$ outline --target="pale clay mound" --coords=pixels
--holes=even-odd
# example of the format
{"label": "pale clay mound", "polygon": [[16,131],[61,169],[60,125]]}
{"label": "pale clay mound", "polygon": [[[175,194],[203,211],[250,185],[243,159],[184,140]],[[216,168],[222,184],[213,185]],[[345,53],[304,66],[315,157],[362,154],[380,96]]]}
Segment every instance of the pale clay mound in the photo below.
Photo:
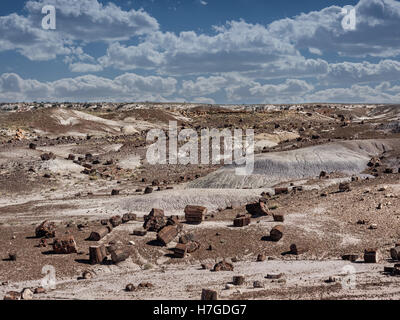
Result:
{"label": "pale clay mound", "polygon": [[340,172],[348,175],[357,174],[365,170],[369,161],[372,157],[399,147],[400,141],[396,139],[389,140],[372,140],[335,142],[323,145],[309,147],[301,149],[288,151],[255,155],[253,175],[241,176],[235,174],[236,165],[228,165],[210,174],[203,178],[197,179],[189,184],[189,188],[229,188],[233,189],[250,188],[260,188],[271,187],[279,183],[286,181],[309,178],[318,176],[321,171],[332,172]]}

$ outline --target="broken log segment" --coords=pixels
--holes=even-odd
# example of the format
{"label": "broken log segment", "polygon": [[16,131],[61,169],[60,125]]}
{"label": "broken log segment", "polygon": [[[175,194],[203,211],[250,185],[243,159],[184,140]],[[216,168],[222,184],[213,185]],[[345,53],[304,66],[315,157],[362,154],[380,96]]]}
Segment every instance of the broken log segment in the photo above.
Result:
{"label": "broken log segment", "polygon": [[107,253],[106,249],[104,245],[99,245],[101,246],[93,246],[89,247],[89,258],[90,262],[92,265],[96,264],[100,264],[106,260],[107,258]]}
{"label": "broken log segment", "polygon": [[282,225],[278,225],[274,227],[273,227],[271,231],[270,232],[270,238],[271,240],[276,242],[280,240],[283,236],[284,227]]}
{"label": "broken log segment", "polygon": [[192,224],[199,224],[202,222],[204,215],[206,215],[208,211],[206,207],[202,206],[187,205],[184,210],[186,222]]}
{"label": "broken log segment", "polygon": [[102,227],[94,231],[92,231],[89,237],[89,240],[94,241],[98,241],[102,239],[104,237],[110,232],[109,228],[105,227]]}
{"label": "broken log segment", "polygon": [[232,264],[225,261],[222,261],[214,265],[213,271],[233,271],[234,269],[233,265]]}
{"label": "broken log segment", "polygon": [[159,231],[157,235],[157,240],[161,242],[164,245],[166,245],[174,239],[178,234],[178,230],[177,226],[171,225],[167,226],[166,226]]}
{"label": "broken log segment", "polygon": [[218,295],[217,291],[208,289],[202,289],[201,300],[218,300]]}
{"label": "broken log segment", "polygon": [[399,260],[400,256],[400,247],[398,246],[395,247],[390,250],[391,258],[394,260]]}
{"label": "broken log segment", "polygon": [[48,238],[54,238],[55,236],[56,228],[54,223],[47,220],[45,220],[35,229],[35,233],[36,237],[41,238],[43,237]]}
{"label": "broken log segment", "polygon": [[380,262],[381,258],[380,252],[376,249],[366,249],[364,252],[364,262],[367,263],[376,263]]}
{"label": "broken log segment", "polygon": [[275,195],[286,194],[290,193],[289,192],[289,189],[286,187],[277,187],[279,188],[275,188]]}
{"label": "broken log segment", "polygon": [[118,264],[118,263],[126,260],[130,255],[130,253],[126,250],[121,249],[117,249],[117,250],[111,252],[111,258],[114,264]]}
{"label": "broken log segment", "polygon": [[174,249],[174,257],[179,258],[184,258],[186,253],[187,253],[187,248],[186,244],[178,243]]}
{"label": "broken log segment", "polygon": [[68,237],[61,239],[55,239],[53,243],[53,249],[54,253],[59,254],[66,254],[77,253],[77,248],[76,243],[73,236],[68,236]]}
{"label": "broken log segment", "polygon": [[127,223],[127,222],[136,220],[137,216],[136,218],[136,214],[128,213],[126,214],[124,214],[122,218],[122,223]]}
{"label": "broken log segment", "polygon": [[269,211],[265,200],[262,197],[258,202],[249,204],[246,205],[246,209],[248,213],[252,215],[254,217],[262,216],[266,216],[269,215]]}
{"label": "broken log segment", "polygon": [[243,285],[245,281],[245,279],[243,275],[238,275],[240,276],[234,276],[233,279],[233,284],[237,286]]}
{"label": "broken log segment", "polygon": [[347,255],[342,255],[342,260],[346,260],[349,261],[354,262],[358,259],[358,255],[354,254],[345,254]]}
{"label": "broken log segment", "polygon": [[242,216],[241,216],[234,219],[233,222],[234,227],[242,227],[246,226],[250,224],[250,217]]}
{"label": "broken log segment", "polygon": [[153,208],[149,214],[144,216],[144,221],[143,228],[147,230],[148,231],[153,231],[157,232],[161,230],[166,224],[167,223],[166,218],[164,215],[164,210],[160,209]]}
{"label": "broken log segment", "polygon": [[284,222],[284,215],[282,214],[273,214],[273,218],[275,222]]}
{"label": "broken log segment", "polygon": [[122,218],[118,215],[111,217],[109,221],[110,223],[114,228],[122,224]]}

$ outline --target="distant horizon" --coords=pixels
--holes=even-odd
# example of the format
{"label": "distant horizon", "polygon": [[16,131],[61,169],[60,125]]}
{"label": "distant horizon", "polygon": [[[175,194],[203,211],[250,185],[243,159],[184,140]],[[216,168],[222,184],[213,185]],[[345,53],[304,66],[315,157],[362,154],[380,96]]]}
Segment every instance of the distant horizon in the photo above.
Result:
{"label": "distant horizon", "polygon": [[11,104],[108,104],[106,103],[115,104],[185,104],[196,105],[219,106],[225,105],[238,106],[243,106],[272,105],[283,106],[287,105],[291,106],[296,105],[356,105],[400,105],[400,103],[393,103],[359,102],[311,102],[289,103],[213,103],[213,104],[194,102],[188,102],[170,101],[166,102],[148,101],[29,101],[7,102],[1,102],[0,100],[0,105]]}

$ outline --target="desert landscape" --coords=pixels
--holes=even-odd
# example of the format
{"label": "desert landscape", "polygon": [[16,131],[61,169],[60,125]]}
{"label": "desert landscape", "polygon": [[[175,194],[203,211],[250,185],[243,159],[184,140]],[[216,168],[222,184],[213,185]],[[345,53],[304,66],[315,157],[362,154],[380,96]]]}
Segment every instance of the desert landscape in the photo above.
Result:
{"label": "desert landscape", "polygon": [[[136,299],[192,300],[211,299],[243,300],[251,299],[400,299],[400,106],[385,104],[216,105],[191,103],[2,103],[0,109],[0,297],[7,299]],[[254,170],[249,176],[235,175],[235,164],[149,164],[145,155],[152,142],[146,138],[150,129],[168,130],[169,122],[176,122],[179,130],[192,129],[199,133],[202,128],[254,130]]]}

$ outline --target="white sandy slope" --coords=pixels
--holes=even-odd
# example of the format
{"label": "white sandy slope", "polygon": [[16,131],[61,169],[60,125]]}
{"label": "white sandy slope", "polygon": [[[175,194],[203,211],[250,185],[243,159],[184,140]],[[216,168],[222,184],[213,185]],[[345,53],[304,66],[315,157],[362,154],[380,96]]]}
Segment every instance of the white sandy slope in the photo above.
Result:
{"label": "white sandy slope", "polygon": [[310,178],[318,176],[321,171],[332,172],[338,172],[349,175],[357,174],[365,170],[371,157],[376,156],[385,151],[400,148],[400,141],[397,139],[389,140],[365,140],[337,142],[288,151],[256,155],[254,161],[254,170],[252,174],[244,176],[236,175],[235,171],[236,165],[228,165],[202,178],[196,180],[189,184],[189,188],[228,188],[232,189],[249,188],[260,188],[271,187],[279,183],[286,181]]}

